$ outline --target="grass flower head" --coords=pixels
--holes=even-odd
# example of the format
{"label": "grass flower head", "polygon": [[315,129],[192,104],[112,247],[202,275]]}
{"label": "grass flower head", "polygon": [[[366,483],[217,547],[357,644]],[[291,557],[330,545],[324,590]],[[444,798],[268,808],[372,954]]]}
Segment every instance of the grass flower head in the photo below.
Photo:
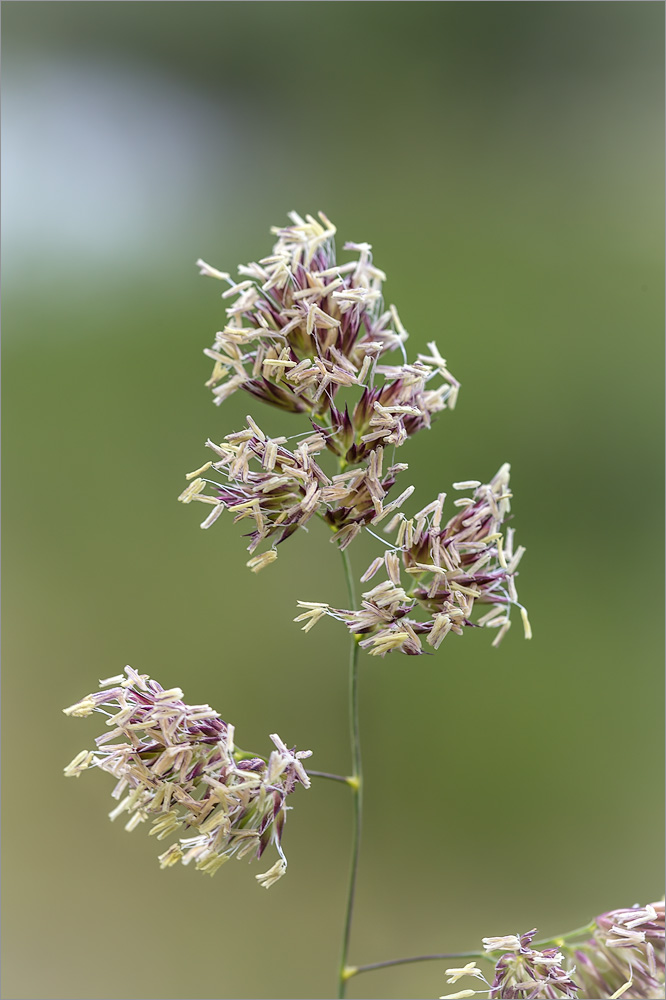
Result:
{"label": "grass flower head", "polygon": [[267,760],[236,750],[233,729],[208,705],[187,705],[179,688],[164,690],[159,683],[127,666],[124,674],[100,682],[101,689],[64,710],[67,715],[84,716],[97,712],[106,716],[108,731],[95,740],[96,750],[80,752],[65,770],[65,775],[77,777],[91,766],[111,773],[118,781],[112,795],[118,801],[109,818],[128,817],[124,828],[129,831],[150,819],[151,833],[160,841],[180,832],[187,833],[159,856],[163,869],[180,861],[213,875],[230,857],[251,854],[259,859],[271,843],[280,855],[275,865],[257,880],[268,888],[287,870],[281,840],[288,807],[285,800],[298,784],[309,787],[310,780],[301,761],[311,752],[289,750],[277,734],[271,736],[274,748]]}

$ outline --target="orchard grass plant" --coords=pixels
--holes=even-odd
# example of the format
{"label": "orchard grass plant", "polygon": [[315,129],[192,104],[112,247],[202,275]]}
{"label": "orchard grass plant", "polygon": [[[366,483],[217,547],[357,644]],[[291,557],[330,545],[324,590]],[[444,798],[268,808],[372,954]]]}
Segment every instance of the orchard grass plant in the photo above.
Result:
{"label": "orchard grass plant", "polygon": [[[443,985],[465,985],[444,998],[656,998],[664,996],[664,901],[607,912],[581,928],[549,940],[534,940],[537,930],[484,938],[478,952],[421,955],[352,966],[349,960],[363,811],[363,786],[358,695],[360,654],[422,656],[472,629],[490,630],[493,647],[502,642],[515,622],[530,640],[530,622],[515,585],[524,551],[510,525],[510,467],[505,462],[491,479],[456,482],[423,505],[416,502],[406,463],[395,460],[402,445],[442,416],[451,421],[460,386],[434,342],[414,358],[407,355],[408,334],[394,305],[385,308],[382,290],[386,275],[374,264],[370,244],[346,242],[346,261],[337,262],[334,225],[321,212],[317,218],[290,213],[290,225],[271,230],[277,239],[270,256],[238,268],[238,280],[199,259],[200,272],[224,284],[226,323],[205,353],[213,364],[207,385],[217,406],[239,391],[294,416],[294,435],[274,437],[249,414],[244,427],[207,442],[208,459],[187,476],[180,502],[205,505],[201,528],[208,530],[226,512],[249,540],[247,568],[254,574],[269,568],[288,547],[280,545],[316,517],[327,523],[340,554],[348,593],[348,608],[331,607],[324,593],[299,595],[295,620],[306,633],[326,616],[338,622],[350,635],[349,682],[350,775],[339,775],[305,768],[312,751],[292,748],[278,734],[270,734],[262,753],[247,752],[236,745],[234,727],[208,705],[188,705],[180,688],[168,689],[132,668],[100,682],[100,689],[64,711],[71,716],[105,715],[105,728],[92,750],[82,750],[64,771],[70,777],[94,767],[114,776],[112,820],[122,816],[128,832],[146,821],[156,841],[171,841],[158,856],[162,869],[182,862],[212,876],[232,857],[268,858],[254,879],[267,890],[285,875],[284,827],[294,791],[309,788],[313,779],[346,783],[353,800],[351,862],[337,978],[337,997],[344,997],[351,978],[381,968],[430,960],[444,962]],[[378,554],[360,576],[360,598],[349,552],[354,542],[364,532],[378,542]]]}

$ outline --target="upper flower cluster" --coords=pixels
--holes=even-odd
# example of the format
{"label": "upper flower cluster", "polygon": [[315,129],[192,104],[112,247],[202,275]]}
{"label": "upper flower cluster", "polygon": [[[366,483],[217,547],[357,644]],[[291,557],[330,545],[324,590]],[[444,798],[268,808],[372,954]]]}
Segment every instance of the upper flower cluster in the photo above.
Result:
{"label": "upper flower cluster", "polygon": [[[227,281],[231,286],[222,296],[236,300],[227,310],[228,321],[207,353],[215,362],[209,383],[218,404],[239,388],[282,410],[307,415],[312,428],[292,451],[286,437],[268,438],[249,416],[246,430],[227,435],[221,443],[206,442],[219,458],[188,476],[192,481],[179,498],[182,502],[203,501],[214,507],[201,526],[207,529],[225,508],[256,521],[249,547],[251,554],[265,538],[274,547],[247,563],[255,571],[276,558],[274,545],[319,513],[336,532],[336,541],[344,548],[364,526],[395,510],[412,490],[386,505],[383,500],[406,464],[393,464],[384,477],[381,473],[383,448],[401,446],[408,437],[430,425],[433,414],[455,405],[459,386],[433,341],[428,353],[407,364],[404,346],[407,335],[394,306],[384,311],[381,288],[385,275],[373,265],[370,244],[347,243],[344,248],[357,254],[354,260],[337,265],[333,225],[320,213],[321,221],[291,213],[293,225],[272,231],[279,237],[271,256],[239,268],[240,282],[199,260],[202,273]],[[313,457],[326,449],[339,460],[340,473],[328,478]],[[399,349],[403,364],[381,364],[385,354]],[[229,482],[206,481],[201,474],[211,467]]]}
{"label": "upper flower cluster", "polygon": [[[532,636],[526,610],[518,601],[514,577],[524,549],[519,546],[514,552],[513,529],[502,532],[503,523],[510,509],[509,466],[505,464],[488,484],[471,481],[454,483],[454,489],[468,491],[474,495],[454,500],[458,512],[442,527],[445,493],[409,519],[399,512],[387,526],[387,531],[396,533],[395,544],[371,563],[360,580],[367,582],[381,569],[388,578],[363,594],[362,607],[358,610],[333,609],[326,604],[298,601],[305,611],[294,620],[305,621],[305,631],[326,614],[343,621],[351,633],[362,637],[359,644],[375,656],[396,650],[413,655],[424,653],[421,637],[436,650],[450,631],[461,634],[464,626],[479,625],[498,629],[493,645],[497,645],[509,629],[511,605],[520,608],[526,638]],[[470,619],[476,602],[493,605],[491,610],[475,622]],[[404,584],[403,573],[409,582]]]}
{"label": "upper flower cluster", "polygon": [[[510,628],[510,606],[519,606],[527,638],[531,633],[525,609],[518,602],[514,576],[524,549],[513,550],[513,532],[500,530],[509,509],[509,465],[504,465],[488,485],[475,480],[453,485],[473,492],[454,501],[458,511],[442,528],[444,493],[410,519],[398,512],[415,488],[409,485],[397,496],[389,495],[406,463],[384,462],[384,455],[430,424],[433,414],[455,405],[459,387],[434,342],[410,364],[403,347],[408,336],[393,305],[384,311],[381,289],[386,275],[373,265],[370,244],[345,243],[356,259],[337,264],[333,224],[320,212],[320,220],[291,213],[293,225],[272,230],[278,237],[271,256],[239,268],[240,282],[200,261],[201,272],[230,283],[222,298],[235,300],[227,309],[228,321],[207,353],[215,362],[209,383],[218,404],[239,388],[283,410],[308,416],[311,430],[288,437],[269,437],[250,415],[245,428],[207,444],[216,457],[186,477],[190,482],[178,498],[182,503],[202,502],[212,507],[200,526],[208,529],[225,509],[249,525],[249,568],[256,572],[277,559],[277,545],[318,515],[333,529],[333,539],[344,550],[362,530],[383,523],[398,535],[383,558],[376,559],[361,579],[366,583],[383,566],[388,579],[364,593],[362,609],[335,609],[318,602],[301,602],[306,631],[326,613],[342,621],[373,656],[397,650],[413,655],[424,652],[422,640],[436,649],[450,631],[460,634],[465,626],[484,625],[497,629],[496,646]],[[338,459],[338,474],[327,472],[320,456],[328,450]],[[475,602],[492,605],[489,613],[474,623],[471,617]],[[386,364],[383,356],[399,349],[403,363]]]}
{"label": "upper flower cluster", "polygon": [[280,857],[270,870],[255,877],[266,888],[273,884],[287,868],[280,841],[287,811],[286,798],[299,783],[308,788],[311,782],[301,762],[311,751],[295,753],[275,734],[270,737],[275,746],[267,761],[234,748],[233,729],[209,705],[186,705],[180,688],[164,690],[159,683],[127,666],[124,674],[100,682],[101,691],[91,694],[63,711],[70,716],[85,716],[97,711],[107,716],[109,731],[96,739],[96,751],[81,751],[64,771],[67,776],[77,776],[91,765],[111,773],[118,781],[112,794],[120,803],[110,814],[111,820],[126,812],[129,816],[125,829],[130,830],[151,817],[152,833],[159,841],[181,830],[195,835],[182,838],[159,857],[162,867],[194,861],[196,867],[212,875],[230,856],[242,857],[252,851],[258,859],[270,843],[274,844]]}
{"label": "upper flower cluster", "polygon": [[[321,212],[320,221],[291,212],[292,226],[271,229],[278,237],[271,256],[239,268],[240,282],[198,260],[202,273],[227,281],[231,285],[222,298],[236,300],[227,310],[228,321],[206,353],[215,363],[209,383],[218,404],[239,388],[285,411],[305,414],[323,423],[328,448],[351,464],[359,461],[378,444],[401,444],[407,436],[430,424],[432,414],[454,404],[459,386],[433,342],[430,353],[407,365],[403,345],[408,336],[393,305],[384,311],[381,288],[386,275],[373,265],[370,244],[347,242],[343,248],[357,254],[357,259],[340,264],[336,263],[335,228]],[[340,389],[354,387],[361,395],[351,412],[337,409],[333,401]],[[406,362],[401,365],[380,365],[381,357],[399,348]],[[441,383],[434,389],[429,384],[437,376]]]}

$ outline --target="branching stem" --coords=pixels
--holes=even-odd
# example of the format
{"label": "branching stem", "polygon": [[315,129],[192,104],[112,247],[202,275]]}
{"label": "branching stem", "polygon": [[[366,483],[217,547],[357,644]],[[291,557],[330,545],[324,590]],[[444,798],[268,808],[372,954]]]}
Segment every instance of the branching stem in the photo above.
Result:
{"label": "branching stem", "polygon": [[350,777],[308,769],[308,774],[310,777],[314,777],[326,779],[344,783],[353,787],[354,779]]}
{"label": "branching stem", "polygon": [[463,952],[461,953],[439,953],[408,957],[377,962],[355,967],[348,967],[346,971],[348,979],[361,973],[401,965],[426,961],[459,959],[464,958],[476,959],[483,958],[490,958],[485,954],[477,952]]}
{"label": "branching stem", "polygon": [[[358,966],[349,966],[345,968],[345,978],[349,979],[358,974],[389,967],[426,961],[461,959],[484,959],[495,964],[497,957],[485,952],[462,952],[460,953],[436,953],[382,961]],[[552,937],[534,942],[534,946],[539,948],[554,947],[564,948],[568,947],[567,942],[586,937],[595,930],[596,925],[594,921],[589,924],[561,935]]]}

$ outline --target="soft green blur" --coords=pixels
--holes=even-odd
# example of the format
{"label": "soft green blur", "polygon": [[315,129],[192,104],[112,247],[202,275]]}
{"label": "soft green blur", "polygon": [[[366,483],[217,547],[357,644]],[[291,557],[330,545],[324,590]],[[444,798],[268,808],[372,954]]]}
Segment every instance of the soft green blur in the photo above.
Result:
{"label": "soft green blur", "polygon": [[[285,222],[287,210],[328,213],[344,240],[370,241],[410,336],[411,357],[434,337],[463,386],[458,407],[403,449],[420,506],[455,480],[490,477],[504,460],[512,463],[517,541],[528,546],[518,586],[536,635],[526,644],[517,625],[495,651],[486,632],[449,637],[434,657],[363,659],[361,683],[367,809],[351,961],[361,963],[426,951],[474,949],[482,935],[570,929],[606,909],[651,901],[662,894],[662,225],[662,4],[636,2],[524,3],[4,3],[3,7],[5,605],[4,738],[4,995],[8,998],[332,997],[347,875],[351,813],[346,787],[324,782],[294,795],[285,838],[289,875],[267,893],[255,884],[256,864],[229,864],[212,880],[191,869],[158,870],[156,841],[108,822],[112,778],[94,772],[65,782],[61,768],[99,732],[97,719],[65,719],[60,710],[130,663],[234,722],[239,744],[265,753],[270,732],[314,752],[312,767],[344,773],[349,766],[346,706],[346,634],[329,619],[304,636],[292,622],[297,599],[345,602],[341,563],[323,526],[291,538],[275,564],[256,577],[246,570],[244,542],[227,517],[201,533],[199,511],[176,504],[185,473],[205,462],[204,440],[239,428],[250,410],[268,427],[275,416],[239,393],[218,411],[203,386],[210,364],[202,355],[225,316],[216,283],[196,275],[198,255],[227,271],[270,252],[269,226]],[[446,991],[442,964],[431,963],[364,975],[349,984],[350,997],[435,997]],[[352,554],[359,574],[378,549],[369,537]]]}

